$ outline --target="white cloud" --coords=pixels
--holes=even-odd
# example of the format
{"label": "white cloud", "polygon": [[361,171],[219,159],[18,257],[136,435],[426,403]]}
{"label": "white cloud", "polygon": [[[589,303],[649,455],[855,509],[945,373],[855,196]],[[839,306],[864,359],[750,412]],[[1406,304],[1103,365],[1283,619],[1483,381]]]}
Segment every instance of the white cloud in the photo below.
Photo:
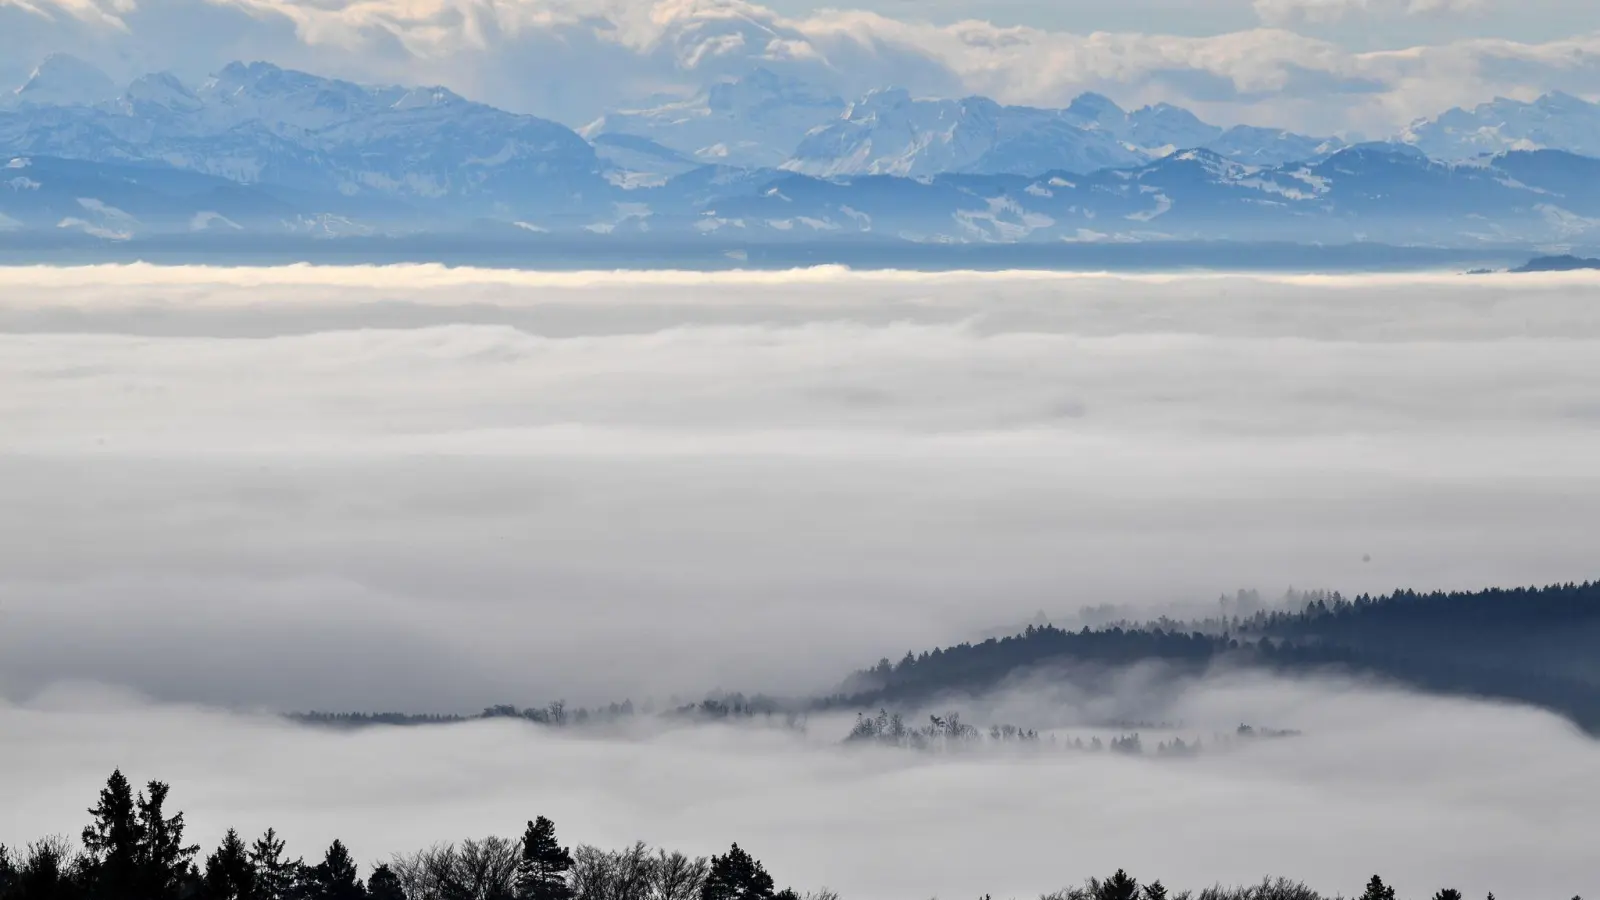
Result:
{"label": "white cloud", "polygon": [[1254,0],[1254,8],[1265,24],[1276,26],[1293,26],[1299,24],[1328,24],[1356,18],[1384,19],[1399,16],[1420,16],[1459,15],[1484,11],[1489,5],[1488,0]]}
{"label": "white cloud", "polygon": [[0,0],[0,6],[14,7],[46,20],[51,20],[60,14],[89,24],[100,25],[123,31],[128,27],[120,16],[136,8],[135,0]]}
{"label": "white cloud", "polygon": [[[852,95],[894,83],[931,96],[980,91],[1013,103],[1062,104],[1084,90],[1101,90],[1128,104],[1165,100],[1188,104],[1218,121],[1280,124],[1319,132],[1350,128],[1382,132],[1453,105],[1472,104],[1498,94],[1527,97],[1549,89],[1600,95],[1600,33],[1537,44],[1481,39],[1426,44],[1402,51],[1361,52],[1277,27],[1194,38],[1135,33],[1082,34],[968,21],[939,26],[862,11],[832,10],[791,17],[739,0],[662,0],[655,2],[468,0],[305,2],[293,0],[181,0],[141,5],[29,0],[31,9],[66,11],[52,22],[13,3],[4,9],[19,17],[3,45],[17,66],[50,49],[86,52],[126,74],[169,65],[196,75],[236,58],[261,58],[361,80],[446,83],[471,96],[580,124],[604,109],[663,90],[684,90],[764,64]],[[1264,20],[1283,25],[1350,13],[1426,13],[1473,8],[1467,0],[1260,0]],[[126,29],[98,27],[83,21],[89,11]],[[177,39],[204,28],[207,40]]]}

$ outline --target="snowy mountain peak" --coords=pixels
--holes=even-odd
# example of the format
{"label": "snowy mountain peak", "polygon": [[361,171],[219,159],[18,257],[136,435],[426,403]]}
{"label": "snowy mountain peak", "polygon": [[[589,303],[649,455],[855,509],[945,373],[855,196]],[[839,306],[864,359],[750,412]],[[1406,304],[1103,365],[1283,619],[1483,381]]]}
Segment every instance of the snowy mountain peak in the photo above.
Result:
{"label": "snowy mountain peak", "polygon": [[117,95],[116,86],[106,74],[92,64],[71,55],[57,53],[46,57],[33,71],[27,81],[13,92],[13,102],[24,105],[85,106],[111,99]]}
{"label": "snowy mountain peak", "polygon": [[352,83],[281,68],[266,62],[241,63],[235,62],[227,65],[203,85],[199,93],[224,102],[244,103],[248,99],[291,99],[299,106],[344,112],[370,101],[370,91]]}
{"label": "snowy mountain peak", "polygon": [[1545,94],[1536,99],[1532,105],[1538,108],[1554,114],[1585,114],[1595,109],[1595,105],[1578,97],[1561,91],[1554,91]]}
{"label": "snowy mountain peak", "polygon": [[907,124],[912,117],[920,121],[937,121],[964,101],[953,100],[931,101],[916,101],[906,88],[891,87],[872,90],[848,106],[840,118],[844,121],[859,123],[877,122]]}
{"label": "snowy mountain peak", "polygon": [[1103,126],[1119,126],[1127,119],[1127,113],[1111,99],[1101,94],[1090,92],[1079,95],[1064,110],[1066,116],[1081,123]]}
{"label": "snowy mountain peak", "polygon": [[169,71],[142,76],[132,82],[120,98],[119,105],[126,113],[146,115],[158,110],[181,111],[196,111],[204,104],[199,97]]}
{"label": "snowy mountain peak", "polygon": [[1189,110],[1163,103],[1143,107],[1128,114],[1128,125],[1124,136],[1134,145],[1158,156],[1178,150],[1205,146],[1222,135],[1223,129],[1203,122]]}
{"label": "snowy mountain peak", "polygon": [[229,64],[205,82],[196,93],[211,113],[225,123],[264,122],[273,133],[285,135],[317,131],[358,116],[375,112],[389,106],[405,89],[394,89],[381,96],[377,92],[349,82],[317,76],[263,62]]}
{"label": "snowy mountain peak", "polygon": [[783,77],[765,69],[757,69],[736,80],[718,82],[687,98],[651,100],[652,106],[612,111],[581,129],[580,134],[592,140],[604,135],[629,135],[648,139],[659,145],[705,164],[771,167],[781,164],[808,131],[837,119],[847,108],[843,100],[807,83]]}
{"label": "snowy mountain peak", "polygon": [[1449,160],[1461,160],[1519,150],[1558,148],[1586,155],[1600,155],[1600,106],[1570,94],[1552,91],[1528,103],[1501,97],[1468,110],[1460,107],[1453,108],[1432,119],[1419,120],[1403,131],[1397,140],[1416,147],[1432,157]]}
{"label": "snowy mountain peak", "polygon": [[466,104],[468,101],[451,91],[442,87],[431,87],[406,90],[389,108],[396,110],[424,109]]}
{"label": "snowy mountain peak", "polygon": [[914,102],[908,89],[901,87],[884,87],[871,90],[864,94],[856,103],[851,104],[852,108],[890,108],[906,106]]}
{"label": "snowy mountain peak", "polygon": [[1131,119],[1166,123],[1172,126],[1190,127],[1203,126],[1208,127],[1190,110],[1164,102],[1142,107],[1129,114]]}
{"label": "snowy mountain peak", "polygon": [[870,92],[850,107],[842,118],[808,134],[783,168],[820,176],[886,174],[918,177],[946,172],[1034,174],[1058,169],[1079,172],[1143,161],[1123,148],[1109,132],[1082,129],[1056,110],[1004,106],[987,97],[969,97],[956,100],[914,99],[902,88]]}

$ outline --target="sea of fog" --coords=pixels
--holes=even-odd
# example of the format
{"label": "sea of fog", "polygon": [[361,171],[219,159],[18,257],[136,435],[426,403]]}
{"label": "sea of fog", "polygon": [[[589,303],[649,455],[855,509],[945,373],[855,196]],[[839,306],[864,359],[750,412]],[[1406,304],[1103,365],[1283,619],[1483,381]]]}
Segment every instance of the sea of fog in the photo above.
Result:
{"label": "sea of fog", "polygon": [[[1086,606],[1207,613],[1234,590],[1464,588],[1593,579],[1600,494],[1600,281],[1596,276],[1129,276],[1046,273],[740,272],[532,273],[423,266],[234,268],[127,266],[0,269],[0,795],[0,842],[81,827],[82,810],[111,765],[169,780],[199,839],[275,825],[308,854],[337,833],[367,859],[555,817],[565,842],[652,842],[709,853],[737,839],[796,887],[834,886],[850,900],[1031,895],[1120,866],[1185,887],[1283,873],[1351,894],[1375,871],[1420,897],[1452,881],[1463,890],[1566,897],[1594,884],[1591,837],[1600,827],[1597,746],[1551,716],[1527,710],[1395,694],[1367,684],[1206,680],[1159,712],[1218,729],[1243,720],[1307,731],[1303,738],[1185,762],[1092,757],[934,759],[836,748],[847,723],[813,723],[807,732],[650,726],[615,735],[556,736],[511,723],[343,734],[292,727],[265,714],[284,709],[471,711],[493,703],[657,701],[720,689],[793,693],[829,690],[852,668],[1044,617],[1065,622]],[[1005,698],[1013,718],[1070,718],[1048,691]]]}

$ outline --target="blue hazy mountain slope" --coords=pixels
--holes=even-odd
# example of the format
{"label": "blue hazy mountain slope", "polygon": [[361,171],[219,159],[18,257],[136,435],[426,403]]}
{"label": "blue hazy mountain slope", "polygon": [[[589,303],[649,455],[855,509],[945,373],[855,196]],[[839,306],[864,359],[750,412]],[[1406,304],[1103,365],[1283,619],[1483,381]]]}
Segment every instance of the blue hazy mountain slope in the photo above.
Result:
{"label": "blue hazy mountain slope", "polygon": [[[1111,169],[1085,175],[1061,172],[1039,176],[949,174],[920,178],[869,176],[826,179],[775,170],[701,167],[656,187],[628,190],[608,185],[587,211],[575,210],[563,195],[542,203],[528,190],[507,189],[522,227],[540,231],[719,235],[744,240],[871,237],[937,242],[1228,240],[1381,241],[1438,246],[1545,243],[1600,237],[1600,161],[1552,151],[1516,152],[1488,161],[1449,165],[1391,145],[1362,145],[1314,162],[1273,167],[1248,166],[1203,150],[1182,152],[1135,169]],[[482,217],[460,211],[441,216],[436,207],[264,185],[242,185],[218,177],[153,165],[15,157],[0,172],[0,214],[9,228],[93,227],[106,237],[217,226],[250,230],[346,233],[450,231],[465,228]]]}
{"label": "blue hazy mountain slope", "polygon": [[1600,105],[1560,92],[1551,92],[1529,103],[1500,97],[1471,109],[1453,108],[1434,118],[1413,123],[1398,139],[1436,158],[1454,160],[1515,150],[1557,149],[1584,155],[1600,156]]}
{"label": "blue hazy mountain slope", "polygon": [[[1185,151],[1135,169],[1028,176],[943,175],[920,179],[874,176],[845,179],[779,178],[764,188],[708,203],[704,230],[782,233],[859,232],[926,241],[1190,240],[1195,239],[1332,241],[1373,240],[1439,245],[1538,242],[1593,234],[1600,207],[1594,180],[1595,161],[1564,154],[1509,154],[1490,162],[1456,165],[1433,161],[1413,150],[1389,145],[1364,145],[1342,150],[1320,160],[1274,167],[1249,166],[1203,150]],[[1533,168],[1542,184],[1526,185],[1510,173]]]}
{"label": "blue hazy mountain slope", "polygon": [[850,106],[841,117],[808,133],[783,168],[819,176],[872,174],[929,175],[951,172],[1027,174],[1053,170],[1084,171],[1142,163],[1146,156],[1126,145],[1110,130],[1082,126],[1054,110],[1002,106],[989,98],[971,97],[958,100],[920,100],[899,89],[873,92]]}
{"label": "blue hazy mountain slope", "polygon": [[[1600,239],[1600,161],[1558,148],[1436,158],[1425,146],[1467,133],[1456,110],[1393,141],[1354,145],[1264,127],[1219,128],[1178,107],[1156,104],[1128,112],[1101,94],[1083,94],[1064,109],[1006,106],[985,98],[919,99],[902,90],[874,90],[852,105],[764,70],[710,86],[690,99],[591,123],[586,136],[558,123],[469,101],[443,88],[359,85],[262,63],[232,63],[193,87],[165,72],[144,76],[119,89],[87,63],[58,55],[43,63],[0,109],[0,226],[9,232],[64,230],[115,239],[162,233],[429,234],[479,232],[666,235],[771,242],[877,239],[968,243],[1202,240],[1333,242],[1380,241],[1442,247],[1525,246],[1557,250]],[[1540,111],[1529,143],[1583,143],[1593,104],[1554,95],[1532,104],[1492,103],[1502,136]],[[732,156],[764,164],[703,163]],[[793,153],[775,150],[789,136],[798,142]]]}
{"label": "blue hazy mountain slope", "polygon": [[636,108],[615,110],[581,128],[582,135],[594,139],[602,136],[629,135],[647,138],[701,163],[750,167],[776,167],[785,161],[808,132],[838,118],[848,107],[841,98],[792,78],[785,78],[761,67],[740,78],[714,83],[688,97],[641,104]]}
{"label": "blue hazy mountain slope", "polygon": [[0,172],[0,228],[70,229],[101,237],[129,237],[141,232],[265,229],[278,230],[291,229],[298,215],[295,205],[261,188],[243,185],[222,178],[170,168],[38,157],[12,159]]}
{"label": "blue hazy mountain slope", "polygon": [[7,95],[0,97],[0,104],[8,106],[28,106],[51,105],[59,106],[88,105],[112,99],[116,94],[116,86],[110,78],[93,65],[70,55],[57,53],[47,56],[30,74],[25,82]]}
{"label": "blue hazy mountain slope", "polygon": [[1298,160],[1343,146],[1336,138],[1310,137],[1281,130],[1249,127],[1223,128],[1205,123],[1189,111],[1163,103],[1127,112],[1102,95],[1085,93],[1064,109],[1007,106],[980,95],[956,99],[918,98],[900,87],[872,91],[848,104],[816,88],[762,69],[742,78],[717,84],[694,95],[612,112],[582,129],[587,137],[624,134],[644,137],[703,162],[754,167],[778,167],[819,176],[876,174],[925,175],[951,172],[1029,174],[1053,170],[1088,172],[1107,167],[1136,165],[1184,149],[1203,147],[1246,161],[1267,165]]}
{"label": "blue hazy mountain slope", "polygon": [[234,63],[192,91],[170,75],[160,74],[138,79],[115,101],[88,106],[20,106],[0,112],[0,147],[13,156],[37,155],[105,162],[148,162],[222,177],[248,184],[275,184],[313,192],[400,199],[419,206],[448,206],[453,214],[513,213],[525,201],[546,209],[581,209],[605,190],[601,161],[593,146],[565,126],[468,101],[443,88],[366,87],[259,63]]}

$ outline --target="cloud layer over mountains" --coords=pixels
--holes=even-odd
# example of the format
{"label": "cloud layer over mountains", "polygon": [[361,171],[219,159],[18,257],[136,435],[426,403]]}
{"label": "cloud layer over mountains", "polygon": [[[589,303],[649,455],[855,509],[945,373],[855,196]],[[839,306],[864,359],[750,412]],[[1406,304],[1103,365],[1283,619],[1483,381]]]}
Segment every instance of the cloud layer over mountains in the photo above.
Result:
{"label": "cloud layer over mountains", "polygon": [[[8,0],[0,5],[6,54],[16,71],[0,73],[18,81],[43,52],[66,51],[103,60],[123,78],[168,67],[195,79],[234,59],[259,58],[366,81],[445,84],[472,98],[581,125],[602,111],[665,91],[685,92],[763,65],[849,95],[896,84],[926,96],[990,95],[1003,102],[1059,106],[1085,90],[1101,90],[1124,104],[1176,101],[1221,124],[1267,124],[1318,133],[1345,130],[1384,133],[1454,105],[1470,105],[1503,93],[1526,99],[1556,88],[1580,95],[1600,93],[1600,34],[1590,33],[1532,43],[1478,37],[1441,41],[1403,49],[1355,50],[1340,42],[1284,29],[1345,17],[1351,4],[1258,2],[1263,27],[1223,34],[1187,36],[1129,33],[1080,33],[969,20],[937,25],[865,11],[778,12],[739,0],[663,0],[659,2],[431,0],[424,3],[314,3],[289,0],[117,0]],[[1394,12],[1427,16],[1471,12],[1478,4],[1410,3]]]}

